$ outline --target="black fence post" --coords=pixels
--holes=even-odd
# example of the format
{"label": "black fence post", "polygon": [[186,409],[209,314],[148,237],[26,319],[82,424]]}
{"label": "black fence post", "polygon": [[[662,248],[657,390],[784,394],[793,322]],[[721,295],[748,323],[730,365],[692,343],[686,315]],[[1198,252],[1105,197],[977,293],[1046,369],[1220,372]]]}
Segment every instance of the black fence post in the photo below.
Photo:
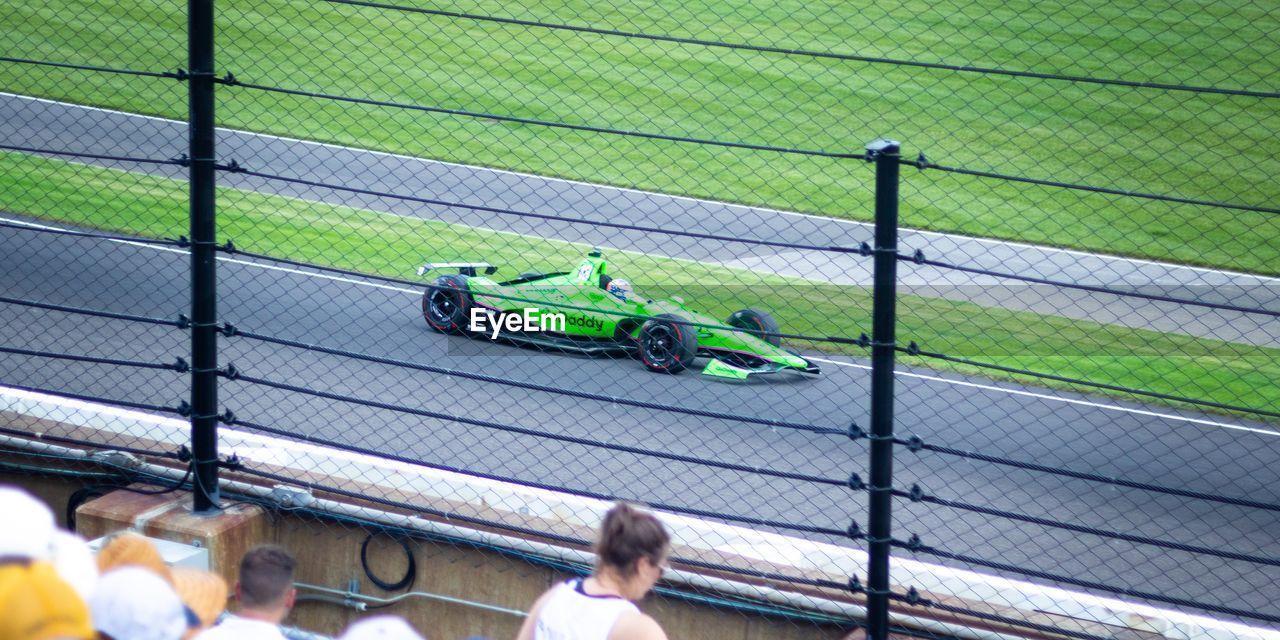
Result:
{"label": "black fence post", "polygon": [[889,627],[889,564],[891,531],[894,389],[897,239],[898,231],[898,196],[900,145],[896,141],[881,139],[866,145],[867,159],[876,163],[875,194],[875,219],[871,377],[870,442],[867,597],[868,633],[870,640],[887,640]]}
{"label": "black fence post", "polygon": [[190,218],[191,249],[192,359],[191,416],[195,513],[208,513],[215,510],[218,500],[217,451],[217,344],[215,188],[214,51],[214,0],[188,0],[189,94]]}

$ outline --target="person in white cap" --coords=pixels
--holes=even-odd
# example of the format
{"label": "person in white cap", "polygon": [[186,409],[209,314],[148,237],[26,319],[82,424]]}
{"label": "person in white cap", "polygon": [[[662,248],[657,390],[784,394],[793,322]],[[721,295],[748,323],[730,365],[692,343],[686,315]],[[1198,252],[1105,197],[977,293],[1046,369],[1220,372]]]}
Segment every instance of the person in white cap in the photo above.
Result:
{"label": "person in white cap", "polygon": [[0,485],[0,512],[4,518],[4,526],[0,526],[0,564],[11,562],[45,561],[52,564],[57,574],[74,589],[79,596],[86,601],[91,597],[98,578],[97,568],[87,544],[80,536],[57,527],[53,513],[46,504],[20,488]]}
{"label": "person in white cap", "polygon": [[51,555],[51,542],[57,527],[52,513],[46,505],[18,487],[0,486],[0,514],[3,514],[5,525],[0,528],[0,561],[16,559],[27,559],[48,560]]}
{"label": "person in white cap", "polygon": [[188,628],[188,620],[184,606],[177,594],[165,580],[148,569],[132,566],[126,566],[109,571],[102,576],[89,605],[93,625],[104,640],[181,640]]}
{"label": "person in white cap", "polygon": [[407,622],[398,616],[388,615],[382,615],[363,619],[355,622],[340,636],[338,640],[425,640]]}

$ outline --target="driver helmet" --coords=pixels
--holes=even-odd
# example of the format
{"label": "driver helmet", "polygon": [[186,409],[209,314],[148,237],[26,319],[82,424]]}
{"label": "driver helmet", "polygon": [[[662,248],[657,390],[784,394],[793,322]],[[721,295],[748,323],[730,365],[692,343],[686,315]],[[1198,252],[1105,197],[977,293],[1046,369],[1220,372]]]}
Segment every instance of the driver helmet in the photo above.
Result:
{"label": "driver helmet", "polygon": [[607,292],[613,295],[623,301],[626,301],[634,296],[634,291],[630,283],[623,279],[613,279],[607,286]]}

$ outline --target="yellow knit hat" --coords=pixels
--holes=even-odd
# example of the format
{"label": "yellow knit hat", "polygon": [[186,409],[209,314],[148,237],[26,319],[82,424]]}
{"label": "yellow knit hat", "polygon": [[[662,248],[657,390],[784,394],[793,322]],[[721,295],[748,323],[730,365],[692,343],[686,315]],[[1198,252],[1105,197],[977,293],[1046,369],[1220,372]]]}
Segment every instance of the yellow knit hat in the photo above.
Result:
{"label": "yellow knit hat", "polygon": [[6,563],[0,566],[0,640],[45,640],[54,638],[95,639],[96,635],[91,624],[88,607],[72,587],[59,577],[53,566],[46,561]]}

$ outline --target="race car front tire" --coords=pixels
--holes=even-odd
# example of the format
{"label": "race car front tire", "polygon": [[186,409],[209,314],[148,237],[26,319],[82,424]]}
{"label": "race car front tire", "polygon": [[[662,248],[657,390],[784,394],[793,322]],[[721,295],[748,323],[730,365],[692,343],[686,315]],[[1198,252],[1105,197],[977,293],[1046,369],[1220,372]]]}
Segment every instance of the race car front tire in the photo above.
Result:
{"label": "race car front tire", "polygon": [[661,314],[651,318],[642,325],[639,337],[640,346],[639,353],[643,364],[652,371],[673,374],[681,372],[692,364],[696,358],[697,350],[696,332],[689,326],[684,318],[673,314]]}
{"label": "race car front tire", "polygon": [[474,303],[467,284],[467,277],[463,275],[442,275],[437,278],[433,284],[428,286],[422,297],[422,311],[424,319],[433,330],[442,333],[465,333],[471,309]]}
{"label": "race car front tire", "polygon": [[729,326],[746,330],[774,346],[781,346],[780,327],[776,320],[768,313],[759,309],[747,308],[738,311],[730,315],[726,322]]}

